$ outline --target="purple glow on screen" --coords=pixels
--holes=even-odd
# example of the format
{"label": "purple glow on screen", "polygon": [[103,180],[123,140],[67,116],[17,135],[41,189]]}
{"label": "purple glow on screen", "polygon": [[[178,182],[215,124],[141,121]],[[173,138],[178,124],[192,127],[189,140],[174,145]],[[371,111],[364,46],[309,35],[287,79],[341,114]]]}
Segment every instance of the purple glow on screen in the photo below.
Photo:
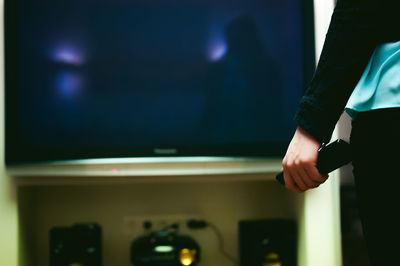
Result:
{"label": "purple glow on screen", "polygon": [[68,98],[77,94],[82,90],[83,85],[84,81],[82,76],[78,73],[69,71],[64,71],[66,72],[62,72],[57,76],[56,83],[56,87],[60,96]]}
{"label": "purple glow on screen", "polygon": [[73,65],[81,65],[85,62],[85,58],[81,50],[75,47],[68,45],[63,45],[54,49],[52,56],[53,60],[57,62],[65,63]]}
{"label": "purple glow on screen", "polygon": [[211,45],[210,46],[208,53],[208,56],[209,60],[213,61],[217,61],[223,58],[225,55],[227,51],[227,46],[225,42],[218,42]]}

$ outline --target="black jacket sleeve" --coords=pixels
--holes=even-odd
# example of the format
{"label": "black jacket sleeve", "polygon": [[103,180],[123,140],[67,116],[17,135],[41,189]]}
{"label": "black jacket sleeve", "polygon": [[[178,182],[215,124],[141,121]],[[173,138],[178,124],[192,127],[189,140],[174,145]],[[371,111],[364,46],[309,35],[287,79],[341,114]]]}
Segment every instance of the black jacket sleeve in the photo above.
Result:
{"label": "black jacket sleeve", "polygon": [[[300,103],[296,118],[298,125],[319,141],[325,143],[329,141],[335,125],[343,111],[346,103],[363,72],[374,50],[379,43],[400,40],[399,31],[400,25],[393,16],[397,15],[392,10],[399,5],[394,1],[384,0],[339,0],[335,7],[318,65],[310,84]],[[399,8],[395,11],[400,13]]]}

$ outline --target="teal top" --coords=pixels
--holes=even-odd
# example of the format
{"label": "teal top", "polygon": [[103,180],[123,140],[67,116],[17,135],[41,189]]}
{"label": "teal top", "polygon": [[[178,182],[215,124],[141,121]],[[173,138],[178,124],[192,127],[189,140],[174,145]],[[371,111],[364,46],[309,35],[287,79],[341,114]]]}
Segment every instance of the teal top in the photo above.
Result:
{"label": "teal top", "polygon": [[378,46],[373,53],[369,62],[364,71],[364,72],[349,99],[345,108],[346,111],[350,116],[354,120],[358,112],[362,112],[379,109],[400,107],[400,41],[398,42],[390,43],[386,43]]}

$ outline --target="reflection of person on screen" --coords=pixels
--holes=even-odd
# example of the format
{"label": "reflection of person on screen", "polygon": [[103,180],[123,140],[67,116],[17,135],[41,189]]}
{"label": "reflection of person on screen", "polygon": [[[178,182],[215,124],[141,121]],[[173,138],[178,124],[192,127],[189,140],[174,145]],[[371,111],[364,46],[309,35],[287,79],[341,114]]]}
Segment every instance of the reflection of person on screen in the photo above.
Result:
{"label": "reflection of person on screen", "polygon": [[222,59],[211,64],[207,72],[206,84],[207,94],[207,112],[205,118],[208,131],[212,138],[218,142],[232,143],[239,142],[258,142],[262,140],[274,138],[277,131],[275,127],[280,119],[279,112],[280,108],[281,92],[279,74],[273,62],[267,58],[256,24],[250,16],[242,16],[230,22],[226,28],[227,53]]}

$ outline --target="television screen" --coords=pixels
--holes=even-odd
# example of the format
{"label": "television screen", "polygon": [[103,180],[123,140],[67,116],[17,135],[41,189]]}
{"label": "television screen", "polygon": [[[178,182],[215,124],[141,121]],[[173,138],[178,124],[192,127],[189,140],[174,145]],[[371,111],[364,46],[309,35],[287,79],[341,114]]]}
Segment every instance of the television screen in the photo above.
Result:
{"label": "television screen", "polygon": [[295,128],[294,113],[314,66],[312,28],[312,1],[296,0],[39,0],[8,0],[6,5],[6,160],[8,164],[69,159],[162,156],[283,156]]}

